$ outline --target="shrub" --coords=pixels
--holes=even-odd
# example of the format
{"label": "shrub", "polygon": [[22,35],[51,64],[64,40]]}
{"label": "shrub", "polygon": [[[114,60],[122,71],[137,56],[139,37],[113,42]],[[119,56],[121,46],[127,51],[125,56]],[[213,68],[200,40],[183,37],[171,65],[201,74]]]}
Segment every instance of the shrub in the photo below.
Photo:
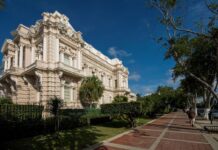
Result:
{"label": "shrub", "polygon": [[19,105],[15,104],[11,105],[3,104],[5,105],[0,105],[0,117],[5,120],[18,121],[26,120],[31,119],[41,119],[42,116],[43,106],[33,105]]}
{"label": "shrub", "polygon": [[135,127],[136,123],[136,117],[140,115],[141,111],[141,103],[139,102],[125,102],[121,103],[105,104],[101,105],[101,110],[104,114],[105,113],[112,115],[114,117],[127,121],[128,123],[131,127]]}
{"label": "shrub", "polygon": [[128,97],[122,95],[118,95],[114,97],[113,103],[119,103],[124,102],[128,102]]}
{"label": "shrub", "polygon": [[3,104],[13,104],[11,98],[7,97],[0,97],[0,105]]}
{"label": "shrub", "polygon": [[25,137],[32,136],[40,134],[44,132],[44,126],[43,122],[42,117],[43,106],[33,105],[14,105],[16,104],[11,105],[3,104],[5,105],[0,105],[0,131],[1,135],[0,136],[0,140],[8,140],[20,138]]}
{"label": "shrub", "polygon": [[[106,114],[102,114],[101,110],[99,109],[92,108],[88,108],[86,109],[65,109],[61,110],[61,128],[65,128],[62,126],[67,126],[66,128],[82,126],[87,125],[100,123],[105,122],[110,120],[110,116]],[[65,123],[66,122],[68,123]]]}

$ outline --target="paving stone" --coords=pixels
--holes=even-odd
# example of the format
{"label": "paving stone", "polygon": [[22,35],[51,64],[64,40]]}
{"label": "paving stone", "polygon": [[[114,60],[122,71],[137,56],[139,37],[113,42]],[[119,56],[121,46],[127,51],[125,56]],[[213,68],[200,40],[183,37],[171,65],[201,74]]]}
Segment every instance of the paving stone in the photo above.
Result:
{"label": "paving stone", "polygon": [[126,150],[124,149],[119,148],[108,146],[102,145],[104,146],[101,146],[95,149],[96,150]]}
{"label": "paving stone", "polygon": [[191,143],[190,143],[179,141],[175,141],[165,140],[161,140],[161,141],[157,147],[156,150],[213,150],[211,146],[208,144]]}
{"label": "paving stone", "polygon": [[142,136],[133,136],[130,134],[126,135],[125,135],[119,138],[112,141],[111,143],[114,143],[124,145],[132,146],[140,148],[149,148],[155,140],[155,138],[146,137]]}
{"label": "paving stone", "polygon": [[168,132],[166,132],[166,135],[165,133],[164,138],[174,139],[183,140],[192,141],[203,142],[207,142],[204,137],[200,134],[196,134],[182,133]]}

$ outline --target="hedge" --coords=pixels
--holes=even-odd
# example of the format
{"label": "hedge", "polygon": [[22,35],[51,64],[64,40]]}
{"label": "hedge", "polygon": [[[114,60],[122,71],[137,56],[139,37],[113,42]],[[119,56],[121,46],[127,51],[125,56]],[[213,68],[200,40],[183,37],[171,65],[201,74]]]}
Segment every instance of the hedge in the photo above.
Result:
{"label": "hedge", "polygon": [[121,118],[119,119],[126,120],[132,128],[133,127],[136,125],[136,121],[135,118],[139,116],[141,114],[142,108],[141,103],[139,102],[121,102],[123,103],[119,103],[105,104],[101,105],[101,109],[102,113],[104,113],[112,115],[114,117]]}
{"label": "hedge", "polygon": [[42,112],[44,108],[43,106],[35,105],[25,105],[9,104],[2,104],[4,105],[0,105],[0,116],[2,119],[9,120],[18,120],[20,121],[28,119],[41,119],[42,115]]}
{"label": "hedge", "polygon": [[103,104],[101,106],[101,110],[103,113],[112,114],[116,114],[131,113],[129,112],[134,113],[140,113],[142,109],[141,104],[140,102],[121,102],[123,103],[119,103]]}
{"label": "hedge", "polygon": [[[106,114],[103,114],[100,109],[90,108],[86,109],[64,109],[60,111],[61,117],[61,122],[71,122],[67,125],[66,123],[66,126],[73,127],[83,126],[85,125],[96,124],[108,121],[110,121],[110,116]],[[64,126],[65,126],[63,123],[61,124]],[[70,121],[65,121],[68,120]],[[71,124],[73,125],[70,125]]]}

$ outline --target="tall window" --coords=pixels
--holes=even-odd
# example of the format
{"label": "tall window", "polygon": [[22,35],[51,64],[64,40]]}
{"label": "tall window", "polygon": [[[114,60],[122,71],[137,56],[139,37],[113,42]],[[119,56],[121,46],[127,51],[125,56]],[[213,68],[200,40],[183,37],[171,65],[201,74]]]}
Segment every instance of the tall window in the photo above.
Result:
{"label": "tall window", "polygon": [[68,65],[70,65],[70,56],[66,54],[64,54],[64,63]]}
{"label": "tall window", "polygon": [[68,102],[68,101],[72,100],[71,99],[70,91],[71,89],[67,83],[64,87],[64,101]]}
{"label": "tall window", "polygon": [[10,68],[14,66],[14,59],[15,58],[11,57],[11,64]]}
{"label": "tall window", "polygon": [[103,74],[102,76],[101,74],[101,80],[103,83],[104,78]]}
{"label": "tall window", "polygon": [[108,86],[111,87],[111,79],[109,77],[108,82]]}
{"label": "tall window", "polygon": [[18,62],[17,66],[20,66],[20,56],[19,58],[20,54],[20,51],[18,51],[17,64]]}
{"label": "tall window", "polygon": [[115,88],[118,88],[118,84],[116,79],[115,82]]}

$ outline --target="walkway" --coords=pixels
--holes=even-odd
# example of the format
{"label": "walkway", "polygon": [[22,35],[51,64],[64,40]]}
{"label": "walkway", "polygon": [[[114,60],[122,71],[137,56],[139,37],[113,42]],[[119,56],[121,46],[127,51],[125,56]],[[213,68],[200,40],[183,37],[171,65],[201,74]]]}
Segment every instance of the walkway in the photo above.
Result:
{"label": "walkway", "polygon": [[103,143],[103,147],[96,149],[107,150],[213,150],[211,146],[205,138],[202,132],[198,129],[190,126],[186,115],[182,112],[173,112],[162,117],[154,121],[147,125],[142,126],[138,128],[133,131],[128,132],[108,140]]}

